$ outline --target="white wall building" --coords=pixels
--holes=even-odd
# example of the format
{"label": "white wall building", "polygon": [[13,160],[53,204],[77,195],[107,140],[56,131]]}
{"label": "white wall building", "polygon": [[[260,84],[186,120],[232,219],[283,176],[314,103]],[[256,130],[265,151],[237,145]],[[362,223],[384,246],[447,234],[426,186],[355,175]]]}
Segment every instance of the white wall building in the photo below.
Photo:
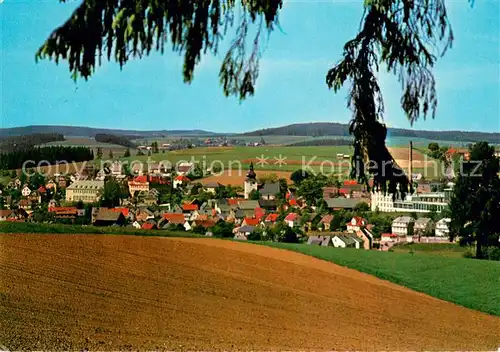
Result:
{"label": "white wall building", "polygon": [[434,210],[440,212],[445,209],[448,205],[449,196],[451,189],[447,189],[445,192],[433,192],[408,195],[403,199],[398,195],[393,201],[393,197],[390,193],[385,195],[381,192],[372,193],[371,198],[371,210],[374,211],[378,208],[379,212],[407,212],[428,213]]}
{"label": "white wall building", "polygon": [[440,237],[448,237],[450,232],[449,229],[449,225],[451,221],[451,219],[449,218],[443,218],[436,222],[435,232],[435,236]]}
{"label": "white wall building", "polygon": [[400,236],[404,236],[408,237],[413,235],[413,229],[415,221],[416,220],[409,216],[403,216],[396,218],[392,223],[392,233],[397,235]]}

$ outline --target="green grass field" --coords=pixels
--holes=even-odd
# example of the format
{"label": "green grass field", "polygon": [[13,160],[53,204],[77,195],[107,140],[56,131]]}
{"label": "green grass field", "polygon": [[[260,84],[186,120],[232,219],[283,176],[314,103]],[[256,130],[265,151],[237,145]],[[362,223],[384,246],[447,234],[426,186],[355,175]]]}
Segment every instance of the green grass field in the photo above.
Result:
{"label": "green grass field", "polygon": [[500,263],[495,261],[484,261],[462,258],[454,258],[437,255],[416,254],[390,252],[368,251],[352,249],[339,249],[328,247],[311,246],[304,244],[294,244],[266,242],[265,245],[294,251],[309,255],[369,274],[407,287],[453,303],[495,315],[500,316]]}
{"label": "green grass field", "polygon": [[162,230],[145,230],[128,227],[101,227],[85,225],[46,224],[40,223],[13,222],[0,222],[0,234],[15,233],[23,234],[34,233],[57,234],[99,234],[149,236],[172,237],[199,237],[195,234],[186,232],[177,232]]}
{"label": "green grass field", "polygon": [[[186,149],[155,154],[148,156],[139,156],[133,155],[128,158],[122,158],[122,160],[147,162],[148,158],[157,162],[161,161],[173,164],[182,161],[194,161],[204,164],[208,167],[215,161],[223,163],[225,169],[238,169],[240,164],[244,169],[249,166],[249,160],[263,157],[267,159],[267,164],[261,165],[254,162],[256,169],[271,170],[293,171],[299,169],[302,164],[308,164],[313,166],[313,170],[321,167],[318,163],[324,162],[324,169],[329,173],[332,169],[331,162],[337,163],[336,154],[339,153],[350,155],[352,154],[352,148],[347,146],[324,146],[312,147],[260,146],[258,147],[234,147],[220,148],[214,147]],[[333,165],[333,171],[344,170],[348,168],[349,160],[344,160],[342,167]],[[283,158],[284,164],[278,166],[276,158]]]}
{"label": "green grass field", "polygon": [[467,251],[471,250],[469,247],[463,246],[453,243],[411,243],[413,244],[402,245],[393,247],[393,251],[399,253],[408,253],[412,252],[419,255],[422,254],[437,255],[441,256],[458,258],[462,258]]}

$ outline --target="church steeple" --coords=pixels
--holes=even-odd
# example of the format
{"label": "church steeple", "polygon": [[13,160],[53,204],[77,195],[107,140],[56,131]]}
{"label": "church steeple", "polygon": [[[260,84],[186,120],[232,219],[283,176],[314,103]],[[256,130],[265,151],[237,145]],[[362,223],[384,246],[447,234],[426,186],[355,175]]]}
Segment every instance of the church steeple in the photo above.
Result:
{"label": "church steeple", "polygon": [[247,174],[247,179],[255,180],[256,178],[256,172],[255,174],[254,169],[253,162],[251,162],[249,168],[249,170]]}

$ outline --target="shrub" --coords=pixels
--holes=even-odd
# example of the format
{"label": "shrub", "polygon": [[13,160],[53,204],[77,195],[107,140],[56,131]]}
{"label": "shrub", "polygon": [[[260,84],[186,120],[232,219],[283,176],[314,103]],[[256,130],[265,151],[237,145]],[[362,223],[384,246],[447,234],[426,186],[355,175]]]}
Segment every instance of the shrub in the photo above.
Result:
{"label": "shrub", "polygon": [[488,258],[490,260],[500,261],[500,248],[498,247],[489,247],[486,251],[486,258]]}

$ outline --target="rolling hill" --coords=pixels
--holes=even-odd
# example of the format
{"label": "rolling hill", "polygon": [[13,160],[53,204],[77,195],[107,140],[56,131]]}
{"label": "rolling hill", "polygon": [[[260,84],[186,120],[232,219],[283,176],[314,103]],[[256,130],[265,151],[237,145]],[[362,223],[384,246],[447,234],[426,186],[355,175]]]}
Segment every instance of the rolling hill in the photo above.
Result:
{"label": "rolling hill", "polygon": [[[349,136],[349,128],[347,124],[335,123],[320,122],[316,123],[306,123],[294,124],[273,128],[267,128],[245,133],[242,135],[249,136],[273,135],[310,136],[318,137],[325,136]],[[491,133],[468,131],[460,131],[456,130],[450,131],[437,131],[415,130],[396,128],[388,128],[388,135],[392,137],[404,137],[423,138],[433,140],[458,141],[463,142],[469,142],[486,141],[490,143],[500,143],[500,133]]]}
{"label": "rolling hill", "polygon": [[0,129],[0,137],[19,136],[37,133],[59,133],[65,136],[72,137],[93,137],[97,134],[110,134],[114,135],[142,137],[171,136],[198,136],[215,135],[218,133],[201,130],[161,130],[153,131],[131,130],[96,128],[77,126],[60,126],[38,125],[31,125],[33,126],[17,127]]}
{"label": "rolling hill", "polygon": [[0,294],[0,343],[13,350],[326,350],[495,350],[499,345],[498,329],[500,318],[461,307],[353,270],[297,253],[251,244],[211,239],[194,239],[90,235],[17,235],[0,235],[0,275],[3,279]]}
{"label": "rolling hill", "polygon": [[[110,129],[75,126],[46,126],[42,125],[19,127],[0,129],[0,137],[19,136],[37,133],[59,133],[67,137],[93,137],[97,134],[109,134],[121,136],[127,136],[132,139],[148,138],[175,137],[198,137],[219,136],[246,137],[269,136],[291,136],[318,137],[327,136],[348,137],[350,136],[347,124],[331,122],[315,122],[311,123],[301,123],[272,128],[261,129],[240,134],[236,133],[222,133],[197,129],[189,130],[160,130],[152,131],[130,130]],[[496,144],[500,144],[500,133],[496,132],[491,133],[471,131],[460,131],[456,130],[448,131],[438,131],[416,130],[396,128],[388,128],[388,137],[400,137],[417,138],[440,141],[453,141],[465,143],[470,142],[485,141]]]}

